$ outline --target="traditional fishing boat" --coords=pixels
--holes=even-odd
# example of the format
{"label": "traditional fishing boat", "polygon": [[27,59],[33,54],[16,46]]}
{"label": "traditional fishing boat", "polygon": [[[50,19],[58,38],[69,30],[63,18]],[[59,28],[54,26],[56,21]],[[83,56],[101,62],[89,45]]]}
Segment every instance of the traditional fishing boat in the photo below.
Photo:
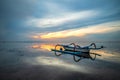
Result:
{"label": "traditional fishing boat", "polygon": [[[81,47],[81,46],[74,44],[76,43],[72,43],[68,45],[57,44],[54,49],[51,49],[51,51],[54,51],[56,56],[59,56],[63,54],[69,54],[73,55],[73,58],[75,62],[79,62],[82,58],[90,58],[91,60],[95,60],[97,54],[97,56],[102,56],[96,53],[91,53],[90,50],[96,50],[104,48],[103,46],[102,46],[98,48],[97,48],[95,43],[93,43],[88,46]],[[94,57],[92,56],[91,55],[91,54],[95,56]],[[77,60],[76,57],[79,57]]]}

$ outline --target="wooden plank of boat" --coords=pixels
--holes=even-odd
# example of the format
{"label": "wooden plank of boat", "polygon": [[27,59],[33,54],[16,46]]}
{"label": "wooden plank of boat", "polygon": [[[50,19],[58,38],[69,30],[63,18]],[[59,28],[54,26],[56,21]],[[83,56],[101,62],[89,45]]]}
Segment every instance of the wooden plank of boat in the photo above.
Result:
{"label": "wooden plank of boat", "polygon": [[81,54],[83,52],[77,52],[65,51],[60,50],[50,49],[53,51],[60,52],[64,54],[74,54],[72,55],[77,54]]}
{"label": "wooden plank of boat", "polygon": [[[87,49],[79,48],[75,48],[75,51],[80,52],[89,52],[91,50]],[[64,47],[66,51],[74,51],[74,47]]]}

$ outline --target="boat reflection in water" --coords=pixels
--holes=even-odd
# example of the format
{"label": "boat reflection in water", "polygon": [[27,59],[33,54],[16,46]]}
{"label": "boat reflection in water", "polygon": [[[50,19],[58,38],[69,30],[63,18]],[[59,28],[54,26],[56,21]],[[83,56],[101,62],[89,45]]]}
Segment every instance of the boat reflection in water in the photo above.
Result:
{"label": "boat reflection in water", "polygon": [[[34,49],[40,50],[39,51],[41,54],[41,51],[45,51],[46,53],[46,54],[45,55],[41,55],[36,57],[32,59],[33,58],[27,59],[26,58],[27,63],[29,63],[35,65],[41,65],[52,66],[67,70],[72,71],[74,71],[86,73],[90,73],[89,69],[86,70],[84,66],[82,65],[77,64],[73,64],[70,59],[68,60],[67,61],[68,58],[63,59],[65,58],[59,58],[53,55],[51,55],[47,54],[48,53],[52,53],[54,52],[50,52],[52,48],[53,50],[55,47],[55,45],[49,44],[36,44],[31,47]],[[59,47],[58,48],[59,50]]]}
{"label": "boat reflection in water", "polygon": [[[117,78],[117,75],[119,72],[118,68],[119,69],[118,65],[120,64],[120,54],[117,52],[113,52],[109,49],[108,48],[110,47],[106,46],[106,48],[99,50],[91,50],[90,52],[96,53],[101,55],[100,57],[99,55],[95,61],[92,61],[88,59],[81,60],[81,61],[77,63],[73,61],[72,56],[70,55],[63,55],[60,57],[56,57],[52,51],[51,50],[51,49],[55,49],[55,45],[53,44],[34,44],[33,46],[32,44],[32,49],[36,49],[34,50],[39,52],[33,52],[36,53],[41,54],[37,56],[32,58],[30,57],[31,58],[26,58],[27,63],[31,64],[32,65],[37,65],[41,66],[41,65],[45,67],[50,67],[54,69],[60,68],[58,69],[60,70],[64,70],[80,73],[89,75],[89,74],[94,76],[99,75],[105,77],[107,76],[105,75],[107,75],[111,76],[111,75],[115,74]],[[113,67],[115,68],[110,68]],[[97,80],[99,80],[98,78]],[[59,48],[60,50],[60,47]],[[110,75],[109,74],[110,72]]]}
{"label": "boat reflection in water", "polygon": [[[90,53],[95,53],[102,56],[98,57],[100,56],[96,57],[101,60],[111,61],[118,62],[120,61],[120,56],[119,58],[120,54],[114,53],[116,52],[112,53],[114,52],[111,53],[108,51],[104,49],[100,50],[90,50]],[[55,49],[55,45],[53,44],[36,44],[31,46],[33,47],[31,48],[40,50],[45,51],[51,51],[51,49]],[[56,50],[62,49],[64,52],[64,47],[62,46],[58,46],[57,45]],[[94,55],[90,54],[91,57],[94,57]]]}

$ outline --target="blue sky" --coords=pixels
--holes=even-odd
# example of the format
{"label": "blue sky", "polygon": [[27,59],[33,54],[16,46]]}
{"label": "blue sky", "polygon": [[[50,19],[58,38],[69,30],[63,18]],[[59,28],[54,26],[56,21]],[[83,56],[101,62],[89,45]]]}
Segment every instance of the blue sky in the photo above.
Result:
{"label": "blue sky", "polygon": [[99,40],[120,40],[119,33],[120,35],[120,5],[120,1],[118,0],[71,0],[2,0],[4,1],[0,1],[0,40],[44,40],[48,41],[51,40]]}

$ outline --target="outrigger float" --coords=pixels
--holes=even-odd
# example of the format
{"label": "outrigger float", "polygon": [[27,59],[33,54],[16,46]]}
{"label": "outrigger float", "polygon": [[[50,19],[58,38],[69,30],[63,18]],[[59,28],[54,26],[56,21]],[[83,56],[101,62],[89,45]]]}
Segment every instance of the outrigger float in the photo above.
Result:
{"label": "outrigger float", "polygon": [[[68,45],[57,44],[54,49],[51,49],[51,51],[54,51],[56,56],[59,56],[63,54],[69,54],[73,55],[73,58],[75,62],[79,62],[82,58],[87,58],[93,60],[97,59],[96,58],[96,56],[102,56],[96,53],[91,53],[90,50],[98,50],[104,48],[103,46],[102,46],[98,48],[97,48],[95,43],[93,43],[88,46],[81,47],[81,46],[74,44],[76,43],[72,43]],[[95,56],[94,57],[92,56],[91,55],[91,54]]]}

